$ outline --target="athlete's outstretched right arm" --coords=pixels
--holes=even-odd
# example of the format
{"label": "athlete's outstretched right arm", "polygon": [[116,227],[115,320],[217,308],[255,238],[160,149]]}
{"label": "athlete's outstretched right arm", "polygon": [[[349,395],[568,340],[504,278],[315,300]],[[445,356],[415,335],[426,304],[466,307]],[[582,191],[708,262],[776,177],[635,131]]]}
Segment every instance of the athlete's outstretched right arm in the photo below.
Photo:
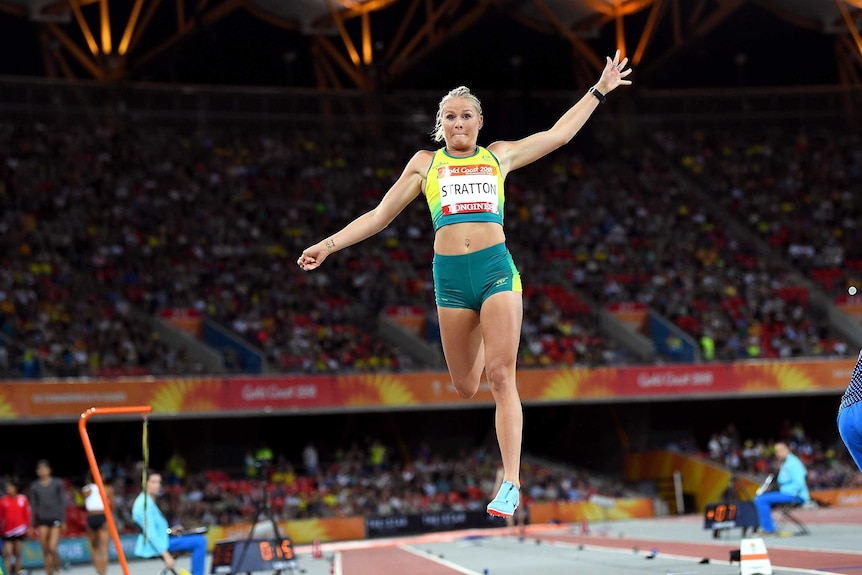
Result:
{"label": "athlete's outstretched right arm", "polygon": [[419,151],[410,160],[400,176],[375,208],[358,217],[333,235],[305,249],[296,262],[303,271],[310,271],[320,266],[328,255],[362,241],[376,234],[387,227],[391,222],[421,191],[422,181],[428,168],[432,153],[428,151]]}

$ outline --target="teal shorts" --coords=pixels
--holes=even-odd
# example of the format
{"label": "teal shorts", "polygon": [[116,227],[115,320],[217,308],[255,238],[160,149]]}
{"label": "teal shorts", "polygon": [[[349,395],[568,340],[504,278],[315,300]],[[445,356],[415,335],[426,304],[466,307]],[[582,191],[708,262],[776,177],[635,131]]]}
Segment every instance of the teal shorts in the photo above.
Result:
{"label": "teal shorts", "polygon": [[522,292],[521,277],[505,244],[501,243],[472,253],[460,255],[443,255],[435,253],[433,260],[433,269],[436,303],[439,307],[471,309],[478,312],[486,299],[495,293],[507,291]]}

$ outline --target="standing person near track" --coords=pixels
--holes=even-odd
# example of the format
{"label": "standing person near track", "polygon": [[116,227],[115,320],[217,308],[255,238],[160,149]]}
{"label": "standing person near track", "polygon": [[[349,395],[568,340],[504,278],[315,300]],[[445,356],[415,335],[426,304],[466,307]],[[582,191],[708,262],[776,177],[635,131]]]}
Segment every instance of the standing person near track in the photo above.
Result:
{"label": "standing person near track", "polygon": [[58,546],[61,533],[65,526],[66,508],[65,488],[62,481],[52,476],[50,463],[43,459],[37,462],[36,471],[38,479],[31,484],[29,493],[33,516],[34,524],[37,530],[43,554],[43,558],[46,575],[53,575],[54,571],[60,568]]}
{"label": "standing person near track", "polygon": [[[11,479],[6,481],[5,494],[0,500],[0,534],[3,540],[3,556],[6,575],[17,575],[22,572],[23,543],[30,531],[32,517],[30,504],[28,498],[19,491],[16,480]],[[15,560],[13,569],[12,562],[13,555]]]}
{"label": "standing person near track", "polygon": [[[88,536],[94,568],[99,575],[106,575],[109,560],[108,551],[110,533],[108,527],[105,507],[97,484],[93,480],[92,475],[89,470],[86,475],[87,482],[82,489],[87,517]],[[113,488],[109,485],[105,485],[106,491],[106,498],[110,504],[114,497]]]}
{"label": "standing person near track", "polygon": [[180,525],[171,527],[155,501],[162,489],[162,476],[159,472],[151,471],[147,473],[146,491],[139,494],[133,503],[132,518],[141,530],[136,541],[135,552],[137,556],[146,558],[161,557],[167,569],[175,569],[175,560],[173,553],[180,551],[191,551],[191,575],[204,575],[207,541],[203,534],[193,534],[183,535],[184,528]]}
{"label": "standing person near track", "polygon": [[446,363],[455,388],[463,399],[477,394],[483,369],[496,403],[495,425],[504,468],[504,480],[495,498],[486,506],[489,515],[511,517],[519,504],[519,475],[523,420],[522,408],[516,384],[516,365],[523,313],[521,277],[507,248],[503,229],[504,183],[509,172],[528,165],[571,141],[610,91],[632,82],[625,79],[631,72],[617,50],[613,59],[608,58],[598,82],[548,129],[516,141],[496,141],[486,148],[476,145],[484,120],[479,99],[463,85],[449,92],[439,103],[433,139],[446,145],[436,151],[418,150],[377,206],[326,239],[305,249],[296,262],[304,272],[318,268],[330,254],[369,238],[384,229],[419,194],[425,195],[435,230],[433,270],[440,331]]}

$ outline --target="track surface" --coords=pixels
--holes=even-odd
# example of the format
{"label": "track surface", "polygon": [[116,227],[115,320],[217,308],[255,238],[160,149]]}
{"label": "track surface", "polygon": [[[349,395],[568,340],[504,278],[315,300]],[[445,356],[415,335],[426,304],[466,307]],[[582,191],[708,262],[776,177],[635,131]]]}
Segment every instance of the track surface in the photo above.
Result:
{"label": "track surface", "polygon": [[[323,544],[323,559],[312,559],[309,546],[297,547],[301,568],[293,572],[285,571],[280,575],[386,575],[390,574],[429,575],[514,575],[533,574],[552,575],[595,574],[612,575],[645,574],[668,575],[739,575],[740,565],[729,561],[729,551],[740,548],[740,530],[724,531],[717,540],[711,531],[704,530],[700,517],[687,517],[611,522],[588,526],[586,534],[579,525],[531,525],[521,539],[504,528],[441,533],[400,539],[374,540]],[[811,534],[764,538],[775,575],[839,573],[850,575],[862,575],[862,508],[802,510],[796,514],[808,524]],[[159,575],[163,565],[158,561],[131,561],[129,575]],[[95,575],[92,566],[76,566],[69,575]],[[121,575],[122,568],[112,563],[108,575]],[[188,569],[188,558],[181,558],[179,566]]]}

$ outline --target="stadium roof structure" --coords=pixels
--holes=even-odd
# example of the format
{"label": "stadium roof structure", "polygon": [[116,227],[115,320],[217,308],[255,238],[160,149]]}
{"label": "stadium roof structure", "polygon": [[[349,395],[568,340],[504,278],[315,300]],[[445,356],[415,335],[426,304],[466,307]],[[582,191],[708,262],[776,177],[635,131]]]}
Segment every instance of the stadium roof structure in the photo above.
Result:
{"label": "stadium roof structure", "polygon": [[[610,36],[636,67],[642,63],[640,77],[664,65],[704,37],[745,5],[756,4],[771,11],[777,19],[835,37],[837,75],[844,86],[862,86],[862,0],[0,0],[0,10],[36,22],[45,74],[50,77],[89,78],[101,81],[134,80],[142,66],[176,49],[197,32],[244,11],[301,39],[307,46],[314,72],[314,88],[334,90],[347,89],[371,90],[382,87],[417,65],[439,48],[478,25],[489,11],[496,10],[531,29],[565,39],[576,58],[576,77],[589,83],[604,64],[595,47],[597,38]],[[382,29],[374,21],[386,21]]]}

